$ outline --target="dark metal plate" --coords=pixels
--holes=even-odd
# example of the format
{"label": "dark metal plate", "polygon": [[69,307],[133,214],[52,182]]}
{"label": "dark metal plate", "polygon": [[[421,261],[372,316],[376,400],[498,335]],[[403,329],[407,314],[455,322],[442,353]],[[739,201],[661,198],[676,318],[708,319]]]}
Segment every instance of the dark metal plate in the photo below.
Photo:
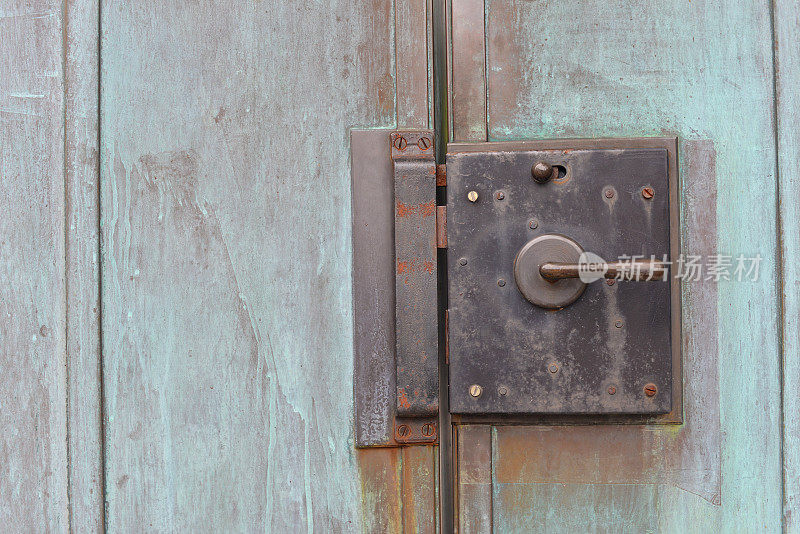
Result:
{"label": "dark metal plate", "polygon": [[[618,281],[611,286],[602,280],[590,283],[575,302],[559,310],[548,310],[529,303],[515,285],[514,258],[523,246],[535,237],[549,233],[565,235],[609,262],[624,256],[641,255],[670,261],[678,249],[677,237],[669,229],[678,219],[669,209],[674,200],[674,139],[644,141],[639,149],[631,139],[619,142],[624,148],[591,149],[586,141],[576,144],[576,150],[532,150],[530,143],[450,146],[448,154],[448,255],[450,402],[454,414],[664,414],[673,409],[673,376],[679,368],[679,351],[673,351],[672,341],[678,309],[676,281],[654,282]],[[531,178],[531,167],[539,160],[564,167],[566,174],[542,185]],[[641,193],[644,187],[653,187],[654,195],[649,200]],[[650,383],[658,388],[654,396],[647,395]],[[479,194],[474,203],[468,197],[470,190]]]}

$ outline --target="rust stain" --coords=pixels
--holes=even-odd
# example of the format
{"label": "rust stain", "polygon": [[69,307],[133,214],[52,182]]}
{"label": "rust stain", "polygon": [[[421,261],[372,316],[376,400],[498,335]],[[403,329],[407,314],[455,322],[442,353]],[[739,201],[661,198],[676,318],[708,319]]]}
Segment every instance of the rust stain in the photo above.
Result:
{"label": "rust stain", "polygon": [[397,202],[396,207],[396,213],[397,217],[403,218],[414,214],[417,209],[413,206],[408,206],[401,202]]}
{"label": "rust stain", "polygon": [[419,208],[422,217],[428,217],[434,215],[436,209],[436,205],[435,200],[420,205]]}
{"label": "rust stain", "polygon": [[411,405],[404,388],[400,387],[402,388],[398,388],[398,403],[401,408],[410,408]]}

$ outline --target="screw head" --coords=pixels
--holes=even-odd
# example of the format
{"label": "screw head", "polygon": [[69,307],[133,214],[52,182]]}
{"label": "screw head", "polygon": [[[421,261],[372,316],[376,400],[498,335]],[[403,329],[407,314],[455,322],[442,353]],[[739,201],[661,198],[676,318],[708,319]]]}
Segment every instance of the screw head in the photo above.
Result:
{"label": "screw head", "polygon": [[429,138],[427,137],[422,137],[418,140],[417,144],[418,146],[422,151],[426,150],[431,147],[431,142]]}
{"label": "screw head", "polygon": [[536,219],[531,219],[528,224],[528,226],[530,229],[534,229],[538,228],[539,223],[538,222]]}
{"label": "screw head", "polygon": [[654,190],[653,188],[648,186],[643,188],[641,193],[642,193],[643,198],[648,199],[648,200],[653,198],[654,196]]}
{"label": "screw head", "polygon": [[404,150],[405,149],[407,145],[407,141],[403,136],[399,135],[394,139],[393,145],[396,149],[400,150]]}
{"label": "screw head", "polygon": [[505,197],[504,192],[502,191],[498,191],[495,196],[497,200],[503,200]]}
{"label": "screw head", "polygon": [[475,203],[478,199],[478,193],[473,190],[468,192],[467,197],[470,202]]}
{"label": "screw head", "polygon": [[613,286],[615,283],[615,279],[608,279],[607,278],[606,283],[608,286]]}
{"label": "screw head", "polygon": [[465,266],[467,264],[467,260],[466,258],[462,258],[459,261],[459,263],[461,266]]}
{"label": "screw head", "polygon": [[498,394],[501,396],[506,396],[508,393],[508,388],[505,386],[502,386],[498,387]]}
{"label": "screw head", "polygon": [[649,383],[644,386],[644,392],[647,397],[652,397],[656,395],[658,390],[657,386],[653,383]]}
{"label": "screw head", "polygon": [[407,425],[402,424],[397,426],[396,431],[396,435],[401,438],[407,437],[411,434],[411,430],[409,426]]}
{"label": "screw head", "polygon": [[535,181],[539,183],[545,183],[551,179],[553,172],[553,167],[548,163],[540,161],[541,162],[536,162],[532,168],[532,176]]}
{"label": "screw head", "polygon": [[610,199],[614,197],[614,191],[611,189],[606,189],[604,193],[605,198]]}
{"label": "screw head", "polygon": [[614,326],[619,329],[623,327],[623,321],[619,320],[615,321],[615,322]]}
{"label": "screw head", "polygon": [[482,392],[482,388],[480,385],[474,384],[472,385],[471,385],[469,389],[469,393],[472,397],[477,398],[481,396]]}
{"label": "screw head", "polygon": [[557,373],[559,371],[559,367],[558,364],[554,363],[550,363],[548,367],[549,372],[553,374]]}
{"label": "screw head", "polygon": [[435,424],[431,423],[425,423],[421,428],[421,434],[425,437],[430,437],[434,435],[436,430]]}
{"label": "screw head", "polygon": [[614,386],[609,386],[607,391],[609,395],[614,395],[616,392],[616,387]]}
{"label": "screw head", "polygon": [[497,283],[499,287],[503,287],[507,284],[506,283],[504,279],[499,279],[497,282]]}

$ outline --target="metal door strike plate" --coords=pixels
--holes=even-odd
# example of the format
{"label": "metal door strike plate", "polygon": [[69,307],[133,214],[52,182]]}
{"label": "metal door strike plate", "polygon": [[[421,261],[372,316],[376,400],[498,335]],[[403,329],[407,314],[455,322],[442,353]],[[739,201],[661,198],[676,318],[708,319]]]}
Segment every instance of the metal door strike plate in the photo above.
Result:
{"label": "metal door strike plate", "polygon": [[679,421],[681,416],[680,283],[672,278],[669,264],[679,253],[676,140],[672,138],[544,141],[509,143],[449,144],[447,162],[448,321],[451,411],[456,414],[579,415],[645,415],[652,420]]}

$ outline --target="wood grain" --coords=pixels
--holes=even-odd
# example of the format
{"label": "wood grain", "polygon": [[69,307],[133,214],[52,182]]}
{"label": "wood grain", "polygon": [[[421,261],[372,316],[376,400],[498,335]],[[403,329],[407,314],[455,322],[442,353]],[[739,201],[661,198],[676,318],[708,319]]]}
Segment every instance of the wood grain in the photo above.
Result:
{"label": "wood grain", "polygon": [[9,532],[68,530],[68,485],[66,395],[64,251],[64,82],[62,36],[64,20],[60,2],[38,0],[5,2],[0,11],[0,203],[0,421],[0,524]]}
{"label": "wood grain", "polygon": [[775,70],[777,145],[778,150],[779,238],[782,260],[780,267],[781,281],[783,380],[783,466],[784,498],[783,509],[786,533],[800,530],[800,418],[800,403],[797,393],[800,388],[800,232],[800,163],[797,156],[800,151],[800,111],[800,58],[797,53],[797,43],[800,38],[800,24],[797,1],[780,0],[773,3],[774,9],[773,15],[775,36]]}
{"label": "wood grain", "polygon": [[[353,451],[353,422],[350,201],[348,127],[393,126],[395,115],[393,11],[389,0],[298,6],[279,2],[193,4],[110,0],[102,4],[101,185],[106,507],[108,523],[118,529],[304,532],[396,531],[416,508],[405,509],[401,493],[402,460],[397,450]],[[409,461],[409,474],[415,481],[435,474],[433,468]],[[413,502],[426,510],[428,500]]]}
{"label": "wood grain", "polygon": [[[762,256],[758,281],[721,281],[715,286],[686,283],[684,295],[685,424],[677,427],[648,427],[646,440],[633,439],[630,451],[634,472],[608,487],[603,480],[572,481],[563,487],[556,478],[537,485],[534,477],[502,482],[495,471],[494,526],[503,531],[594,526],[603,529],[728,530],[740,528],[781,529],[781,396],[778,321],[777,300],[776,186],[772,70],[771,12],[767,2],[664,2],[631,9],[629,1],[540,2],[487,0],[488,139],[678,135],[683,215],[681,228],[685,253]],[[513,459],[519,448],[504,450],[503,429],[499,429],[495,459],[522,462],[554,462],[553,467],[568,469],[573,459],[554,450],[560,440],[550,439],[548,447]],[[601,459],[608,447],[596,447]],[[655,453],[654,462],[642,461]]]}

